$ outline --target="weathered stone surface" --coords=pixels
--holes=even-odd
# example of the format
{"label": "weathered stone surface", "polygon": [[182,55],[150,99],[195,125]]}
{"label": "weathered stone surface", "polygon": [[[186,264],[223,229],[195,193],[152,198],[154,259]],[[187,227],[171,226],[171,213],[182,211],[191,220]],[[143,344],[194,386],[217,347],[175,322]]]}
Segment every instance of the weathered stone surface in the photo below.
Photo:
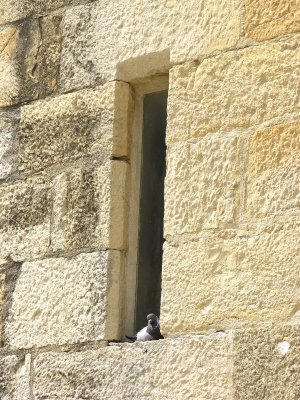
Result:
{"label": "weathered stone surface", "polygon": [[76,399],[88,398],[92,400],[100,398],[104,400],[119,399],[149,399],[153,400],[200,399],[213,400],[228,399],[231,391],[231,373],[229,353],[231,342],[231,335],[220,334],[204,337],[195,337],[183,339],[172,339],[135,345],[125,344],[118,346],[111,346],[97,350],[77,353],[45,353],[38,356],[34,364],[34,373],[33,392],[36,400],[45,398]]}
{"label": "weathered stone surface", "polygon": [[175,141],[181,141],[213,132],[219,131],[223,132],[241,129],[292,113],[297,113],[298,79],[295,68],[299,63],[299,53],[297,47],[299,36],[291,36],[278,41],[223,54],[216,57],[206,59],[199,65],[191,63],[174,67],[170,72],[170,83],[169,87],[167,141],[169,144]]}
{"label": "weathered stone surface", "polygon": [[102,157],[119,156],[128,156],[129,111],[131,102],[129,85],[123,82],[113,82],[99,88],[90,90],[84,90],[41,101],[22,107],[21,120],[20,152],[21,168],[26,171],[43,169],[49,165],[71,161],[80,157],[89,156],[96,153],[100,153]]}
{"label": "weathered stone surface", "polygon": [[11,22],[28,17],[30,15],[36,15],[36,16],[45,14],[52,10],[65,6],[78,3],[81,0],[46,0],[48,1],[40,0],[0,0],[0,24]]}
{"label": "weathered stone surface", "polygon": [[[195,59],[202,55],[233,46],[239,38],[239,25],[240,21],[239,0],[230,1],[224,0],[217,2],[210,0],[204,1],[192,0],[181,2],[167,0],[158,2],[145,2],[140,0],[116,2],[105,0],[91,5],[75,7],[67,12],[64,21],[64,36],[61,71],[61,82],[64,90],[80,88],[116,78],[123,79],[123,76],[116,75],[117,64],[126,60],[146,55],[160,53],[170,49],[171,53],[171,62],[178,62],[189,59]],[[141,68],[142,74],[152,75],[158,71],[150,61],[148,72],[140,57],[135,68]],[[159,67],[167,71],[169,66],[168,60],[164,66],[158,61]],[[131,70],[134,64],[130,64]]]}
{"label": "weathered stone surface", "polygon": [[4,400],[29,400],[30,396],[30,368],[31,356],[27,355],[22,357],[12,356],[0,357],[0,398]]}
{"label": "weathered stone surface", "polygon": [[119,161],[110,161],[102,166],[98,167],[94,170],[90,170],[82,168],[74,168],[70,171],[57,176],[54,182],[54,215],[51,242],[54,251],[63,250],[71,250],[81,248],[89,248],[104,249],[108,248],[121,249],[125,248],[125,240],[124,233],[126,221],[126,197],[127,163]]}
{"label": "weathered stone surface", "polygon": [[18,135],[19,113],[14,111],[0,111],[0,180],[6,178],[17,170],[18,166],[18,144],[19,140]]}
{"label": "weathered stone surface", "polygon": [[0,27],[0,107],[9,105],[13,104],[19,95],[20,87],[20,71],[18,65],[16,61],[18,51],[17,48],[20,41],[20,27],[8,26]]}
{"label": "weathered stone surface", "polygon": [[179,144],[168,149],[167,160],[168,167],[165,183],[165,218],[164,233],[172,235],[187,232],[198,232],[204,229],[229,226],[234,222],[239,200],[239,192],[241,141],[236,137],[225,137],[221,135],[203,137],[192,143]]}
{"label": "weathered stone surface", "polygon": [[300,31],[300,6],[298,0],[246,0],[245,3],[246,10],[245,17],[245,33],[247,37],[260,41],[267,40],[282,35],[294,32]]}
{"label": "weathered stone surface", "polygon": [[22,79],[23,81],[21,97],[29,100],[33,99],[42,98],[55,93],[58,87],[58,81],[60,64],[61,42],[62,41],[61,26],[62,15],[50,15],[43,18],[30,20],[24,28],[23,34],[27,40],[23,44],[23,50],[25,53],[24,63],[22,67]]}
{"label": "weathered stone surface", "polygon": [[275,224],[263,227],[252,233],[230,231],[218,234],[202,234],[197,241],[183,243],[176,246],[165,245],[163,267],[161,320],[164,332],[194,332],[211,327],[218,329],[226,329],[253,321],[268,320],[272,321],[291,320],[299,308],[300,300],[300,288],[297,284],[299,277],[299,223],[296,218],[290,220],[286,218],[287,222],[281,221]]}
{"label": "weathered stone surface", "polygon": [[58,15],[37,19],[27,19],[18,24],[3,26],[0,30],[0,106],[7,106],[18,103],[21,101],[41,98],[53,93],[57,89],[61,46],[61,38],[60,25],[62,16]]}
{"label": "weathered stone surface", "polygon": [[82,342],[99,339],[118,339],[119,335],[120,315],[120,284],[122,280],[121,271],[121,256],[119,251],[108,251],[97,253],[81,254],[73,258],[68,259],[64,258],[48,259],[23,264],[14,290],[11,308],[5,327],[5,335],[9,345],[14,348],[29,348],[35,346],[39,347],[51,344],[62,344]]}
{"label": "weathered stone surface", "polygon": [[2,345],[2,338],[3,320],[3,305],[4,291],[5,277],[5,272],[0,270],[0,345]]}
{"label": "weathered stone surface", "polygon": [[[54,251],[66,251],[82,249],[104,249],[108,248],[123,249],[125,245],[126,210],[127,163],[122,161],[109,161],[101,166],[93,168],[79,165],[76,168],[72,167],[54,178],[52,182],[42,176],[29,179],[0,188],[0,229],[1,235],[0,258],[5,259],[10,256],[16,261],[31,260]],[[50,225],[52,221],[51,240],[50,242]]]}
{"label": "weathered stone surface", "polygon": [[0,234],[1,238],[0,253],[0,258],[4,258],[10,257],[14,260],[22,260],[38,256],[47,252],[50,243],[50,217],[51,213],[50,190],[50,186],[44,177],[40,176],[22,181],[0,188]]}
{"label": "weathered stone surface", "polygon": [[14,290],[16,285],[16,283],[20,274],[20,268],[21,264],[17,262],[15,263],[7,259],[5,264],[3,264],[3,268],[2,272],[4,280],[3,281],[3,285],[1,313],[2,320],[1,341],[1,346],[7,347],[7,339],[5,333],[5,323],[8,319],[12,302]]}
{"label": "weathered stone surface", "polygon": [[235,400],[263,400],[267,399],[278,400],[295,400],[299,399],[300,393],[300,342],[299,337],[300,331],[299,326],[291,327],[285,326],[281,327],[276,325],[263,328],[256,328],[249,330],[236,332],[234,336],[234,352],[233,375],[234,386],[233,395]]}
{"label": "weathered stone surface", "polygon": [[299,188],[300,176],[300,137],[299,133],[300,123],[297,121],[293,123],[280,124],[256,131],[250,138],[248,169],[247,201],[249,218],[255,218],[278,214],[290,209],[299,210],[300,202]]}

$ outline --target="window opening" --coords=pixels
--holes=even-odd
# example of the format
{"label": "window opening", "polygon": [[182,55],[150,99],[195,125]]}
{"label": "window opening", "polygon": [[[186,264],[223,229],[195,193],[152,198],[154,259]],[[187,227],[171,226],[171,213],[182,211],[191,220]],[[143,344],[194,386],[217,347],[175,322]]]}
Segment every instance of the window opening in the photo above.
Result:
{"label": "window opening", "polygon": [[152,312],[159,316],[160,312],[161,288],[162,258],[163,234],[164,206],[164,181],[166,170],[166,145],[165,140],[166,132],[167,110],[167,100],[168,94],[167,90],[153,93],[145,94],[143,100],[143,120],[141,154],[139,218],[139,225],[137,257],[137,270],[135,320],[135,329],[137,330],[145,325],[146,315]]}

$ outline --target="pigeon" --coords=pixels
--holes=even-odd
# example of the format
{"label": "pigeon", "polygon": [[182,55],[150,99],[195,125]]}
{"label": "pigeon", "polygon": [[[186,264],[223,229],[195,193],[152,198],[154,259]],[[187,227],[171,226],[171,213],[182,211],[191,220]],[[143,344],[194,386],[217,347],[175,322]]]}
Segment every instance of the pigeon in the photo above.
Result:
{"label": "pigeon", "polygon": [[158,318],[155,314],[151,313],[152,314],[147,315],[147,318],[148,324],[142,329],[133,336],[127,336],[125,337],[133,342],[138,341],[148,341],[153,340],[164,339],[165,338],[161,335],[160,328],[160,323]]}

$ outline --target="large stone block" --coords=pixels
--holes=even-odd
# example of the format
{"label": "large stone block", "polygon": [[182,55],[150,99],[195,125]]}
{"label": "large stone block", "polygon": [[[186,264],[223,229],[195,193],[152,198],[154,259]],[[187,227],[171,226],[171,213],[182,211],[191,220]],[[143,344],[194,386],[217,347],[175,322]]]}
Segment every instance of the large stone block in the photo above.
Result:
{"label": "large stone block", "polygon": [[164,332],[198,332],[207,328],[224,329],[264,320],[276,321],[285,320],[289,321],[295,319],[300,306],[300,289],[297,283],[299,276],[299,221],[286,217],[284,221],[280,221],[275,224],[263,227],[253,233],[229,231],[217,234],[202,233],[197,240],[179,244],[165,245],[163,266],[161,320]]}
{"label": "large stone block", "polygon": [[12,258],[15,261],[33,258],[45,254],[48,250],[50,243],[51,196],[49,183],[43,176],[39,176],[5,186],[0,188],[0,233],[1,237],[0,254],[0,259]]}
{"label": "large stone block", "polygon": [[36,102],[30,105],[22,107],[21,118],[20,153],[21,170],[39,170],[53,164],[59,164],[74,160],[81,157],[90,156],[96,153],[100,153],[101,157],[122,156],[128,156],[128,129],[129,113],[131,101],[129,85],[123,82],[113,82],[96,89],[85,90],[60,96],[47,100]]}
{"label": "large stone block", "polygon": [[230,348],[231,344],[231,335],[217,334],[216,335],[181,339],[170,339],[134,345],[124,344],[117,346],[111,346],[97,350],[74,353],[57,353],[51,352],[42,354],[37,357],[34,364],[33,394],[36,400],[40,400],[44,398],[77,399],[87,398],[93,400],[100,398],[104,400],[119,399],[139,399],[164,400],[201,399],[212,400],[229,399],[232,387],[231,382]]}
{"label": "large stone block", "polygon": [[300,137],[299,133],[300,123],[296,121],[297,122],[281,124],[258,130],[252,134],[250,139],[248,169],[247,200],[247,207],[249,219],[264,217],[277,214],[281,214],[287,210],[299,210],[300,200],[299,193],[300,171],[299,167],[300,163]]}
{"label": "large stone block", "polygon": [[10,25],[6,25],[0,29],[0,106],[7,106],[15,104],[25,100],[30,100],[44,97],[55,92],[58,84],[59,65],[61,46],[61,39],[60,25],[62,16],[58,15],[54,15],[38,19],[28,19],[16,24]]}
{"label": "large stone block", "polygon": [[125,236],[127,197],[127,178],[128,164],[123,161],[109,161],[101,166],[92,168],[84,163],[66,170],[51,181],[42,176],[28,179],[0,188],[0,229],[1,235],[0,258],[5,259],[10,257],[16,261],[30,260],[55,252],[83,249],[87,250],[112,248],[117,249],[124,249],[126,244]]}
{"label": "large stone block", "polygon": [[216,334],[209,336],[198,336],[132,345],[123,345],[76,353],[45,353],[38,356],[33,367],[33,393],[36,400],[45,398],[80,399],[87,397],[91,399],[155,399],[171,400],[176,399],[195,399],[218,400],[224,399],[247,400],[297,400],[299,396],[299,383],[300,379],[299,358],[300,353],[299,338],[299,328],[287,325],[276,325],[266,324],[256,328],[239,330],[230,334]]}
{"label": "large stone block", "polygon": [[237,331],[234,336],[234,349],[233,376],[234,386],[233,395],[235,400],[263,400],[267,399],[278,400],[298,400],[300,397],[300,368],[299,364],[300,356],[300,342],[299,337],[300,331],[299,326],[273,326],[260,327],[247,330]]}
{"label": "large stone block", "polygon": [[18,146],[19,140],[18,133],[19,117],[19,113],[15,111],[0,111],[0,180],[6,178],[13,173],[17,171],[18,167]]}
{"label": "large stone block", "polygon": [[[232,1],[222,0],[217,3],[213,0],[208,0],[201,2],[197,0],[190,0],[183,2],[172,1],[146,2],[140,0],[116,2],[105,0],[91,5],[75,7],[67,12],[64,21],[64,35],[61,74],[61,82],[64,90],[85,87],[116,78],[125,80],[123,75],[117,75],[117,64],[134,58],[152,54],[152,59],[158,59],[155,64],[147,56],[144,60],[139,57],[136,64],[130,62],[130,69],[135,69],[135,77],[142,77],[160,72],[167,72],[169,65],[169,60],[165,58],[165,66],[161,62],[161,58],[166,50],[171,50],[171,62],[179,62],[189,59],[196,59],[202,55],[233,46],[239,39],[240,12],[239,7],[241,2],[237,0]],[[149,62],[148,67],[144,64]]]}
{"label": "large stone block", "polygon": [[126,204],[127,163],[120,161],[110,161],[105,164],[92,170],[84,168],[74,168],[70,171],[65,172],[55,178],[54,183],[54,210],[51,242],[53,251],[67,250],[66,251],[82,248],[103,249],[109,248],[125,249]]}
{"label": "large stone block", "polygon": [[167,154],[167,173],[165,183],[165,219],[164,232],[166,236],[188,232],[198,232],[204,229],[223,227],[229,227],[235,222],[239,201],[240,159],[242,152],[242,141],[237,137],[228,137],[221,135],[215,135],[202,138],[193,143],[178,144],[170,147]]}
{"label": "large stone block", "polygon": [[245,31],[246,37],[259,41],[267,40],[282,35],[300,31],[300,8],[298,0],[246,0],[245,3],[246,10],[245,15]]}
{"label": "large stone block", "polygon": [[11,22],[25,18],[32,14],[37,16],[41,15],[46,14],[50,11],[65,6],[78,3],[81,0],[50,0],[46,1],[42,0],[0,0],[0,24]]}
{"label": "large stone block", "polygon": [[121,319],[120,286],[123,278],[121,273],[122,259],[119,251],[106,251],[106,252],[82,254],[68,259],[64,258],[48,259],[24,263],[22,267],[14,289],[9,315],[5,324],[5,336],[9,346],[15,348],[24,348],[39,347],[54,344],[66,344],[105,339],[119,339]]}
{"label": "large stone block", "polygon": [[208,58],[200,63],[189,63],[171,68],[170,77],[168,104],[168,116],[167,139],[168,145],[175,141],[180,141],[218,131],[225,132],[240,130],[293,113],[297,114],[298,79],[294,66],[300,63],[297,45],[300,35],[294,36],[289,36],[277,42],[273,42],[226,53],[212,58]]}
{"label": "large stone block", "polygon": [[31,357],[30,355],[20,356],[10,355],[12,356],[4,356],[0,357],[0,398],[4,400],[30,400],[30,367]]}

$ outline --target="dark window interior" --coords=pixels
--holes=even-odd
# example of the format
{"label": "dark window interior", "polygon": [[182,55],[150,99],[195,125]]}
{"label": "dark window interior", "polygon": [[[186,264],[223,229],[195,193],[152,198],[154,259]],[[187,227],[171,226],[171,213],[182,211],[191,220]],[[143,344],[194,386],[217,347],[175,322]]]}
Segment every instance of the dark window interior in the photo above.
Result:
{"label": "dark window interior", "polygon": [[163,91],[145,95],[143,105],[143,126],[142,149],[140,205],[139,217],[138,267],[137,274],[137,290],[135,324],[135,328],[138,330],[145,326],[146,320],[146,315],[152,312],[159,316],[160,312],[161,286],[162,258],[163,232],[164,204],[164,181],[166,170],[166,145],[165,141],[167,113],[167,91]]}

